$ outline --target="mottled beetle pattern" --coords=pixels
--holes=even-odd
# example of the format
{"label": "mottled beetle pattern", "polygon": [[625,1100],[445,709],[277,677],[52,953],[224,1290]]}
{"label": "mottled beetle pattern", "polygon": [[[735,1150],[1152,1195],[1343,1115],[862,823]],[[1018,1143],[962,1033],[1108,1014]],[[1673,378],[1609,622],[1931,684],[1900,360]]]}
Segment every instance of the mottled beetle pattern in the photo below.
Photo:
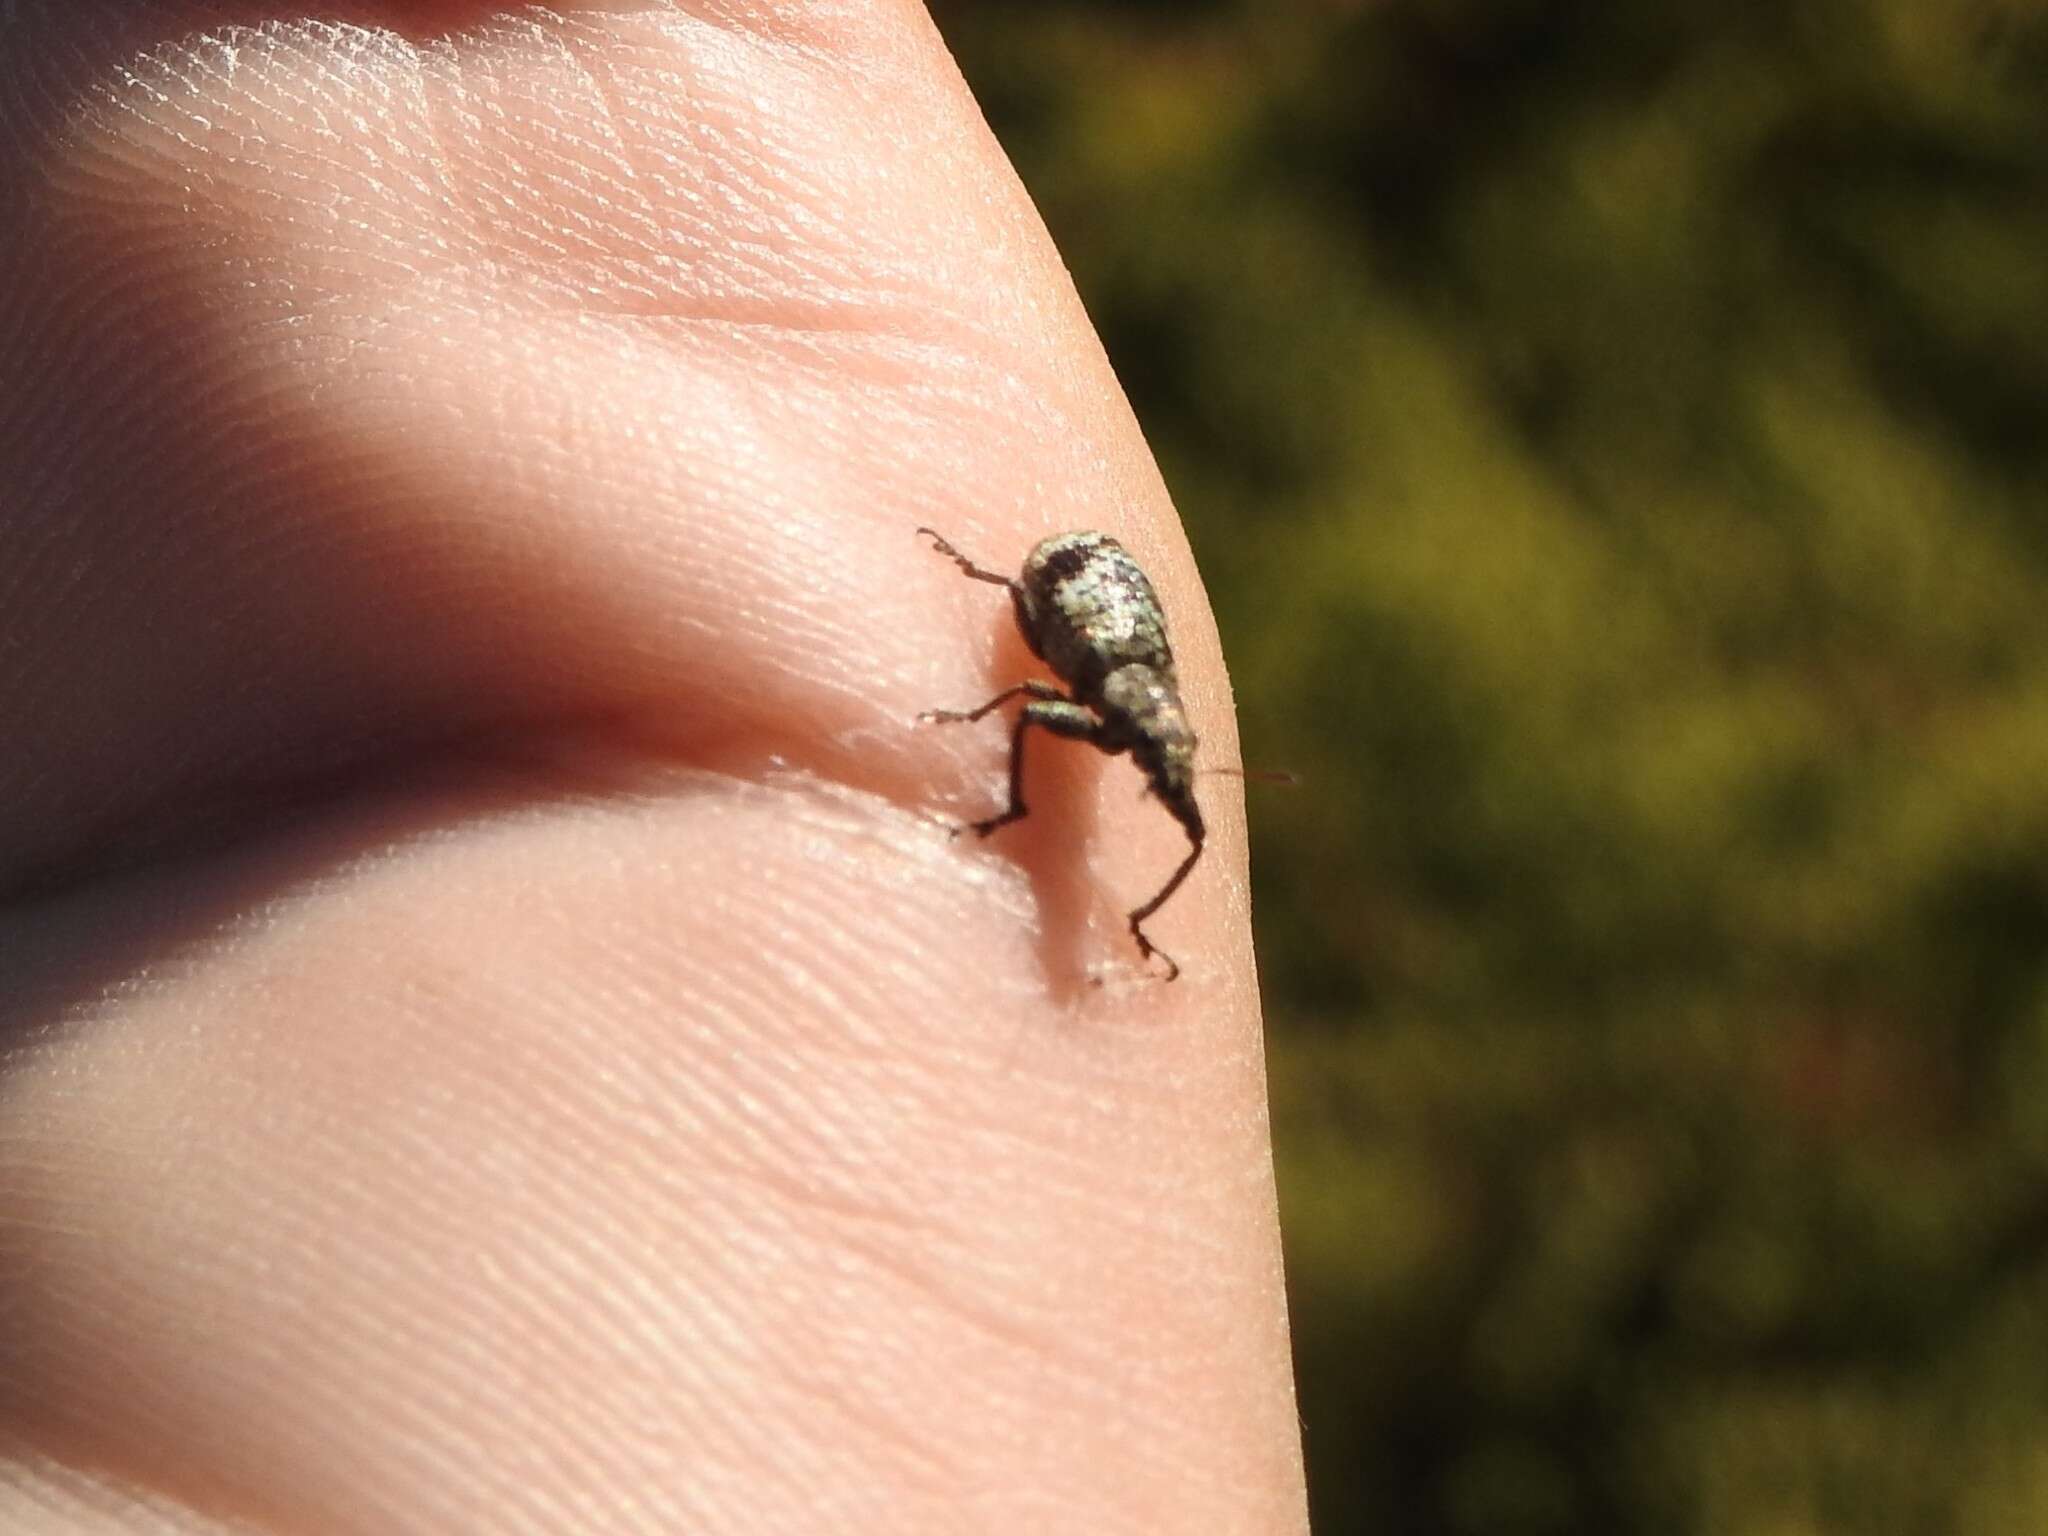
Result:
{"label": "mottled beetle pattern", "polygon": [[1029,648],[1067,685],[1067,692],[1037,679],[1019,683],[970,711],[925,711],[920,720],[947,723],[978,721],[1015,697],[1028,697],[1011,736],[1008,808],[959,829],[983,837],[1028,815],[1022,787],[1024,745],[1032,726],[1089,743],[1109,755],[1130,754],[1144,775],[1150,792],[1184,828],[1191,852],[1156,894],[1128,914],[1129,930],[1143,957],[1164,960],[1170,982],[1181,967],[1146,936],[1142,926],[1181,886],[1202,854],[1206,829],[1194,795],[1196,741],[1181,701],[1162,608],[1144,571],[1116,540],[1098,531],[1070,532],[1049,537],[1031,549],[1017,578],[981,568],[931,528],[917,529],[968,576],[1009,590],[1019,631]]}

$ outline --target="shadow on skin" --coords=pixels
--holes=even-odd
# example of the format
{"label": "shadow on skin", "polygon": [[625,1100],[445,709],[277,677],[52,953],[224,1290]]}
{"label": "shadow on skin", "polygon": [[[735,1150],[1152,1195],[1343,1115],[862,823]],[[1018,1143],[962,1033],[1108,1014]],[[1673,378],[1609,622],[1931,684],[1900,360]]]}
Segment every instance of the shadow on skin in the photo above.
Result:
{"label": "shadow on skin", "polygon": [[[1016,700],[977,722],[920,723],[919,730],[971,736],[978,757],[984,741],[993,772],[948,806],[945,813],[961,848],[984,847],[1016,863],[1030,881],[1037,914],[1037,950],[1048,990],[1065,1007],[1098,989],[1125,959],[1122,932],[1110,939],[1102,932],[1113,912],[1112,897],[1092,875],[1089,855],[1100,828],[1098,785],[1104,772],[1115,772],[1096,748],[1035,729],[1026,740],[1023,782],[1026,816],[981,837],[968,824],[1001,811],[1008,803],[1009,745],[1025,700]],[[934,709],[970,709],[1025,679],[1053,679],[1025,646],[1004,599],[997,605],[995,659],[979,697],[968,702],[934,701]]]}
{"label": "shadow on skin", "polygon": [[88,1022],[96,1006],[205,958],[209,947],[295,896],[342,878],[349,868],[466,825],[617,790],[593,774],[580,783],[551,770],[519,767],[514,752],[496,753],[480,742],[467,758],[459,752],[389,765],[381,774],[352,772],[329,783],[268,787],[219,808],[220,835],[210,842],[197,827],[186,826],[160,858],[103,868],[69,886],[31,887],[0,908],[0,999],[0,1076],[14,1054]]}

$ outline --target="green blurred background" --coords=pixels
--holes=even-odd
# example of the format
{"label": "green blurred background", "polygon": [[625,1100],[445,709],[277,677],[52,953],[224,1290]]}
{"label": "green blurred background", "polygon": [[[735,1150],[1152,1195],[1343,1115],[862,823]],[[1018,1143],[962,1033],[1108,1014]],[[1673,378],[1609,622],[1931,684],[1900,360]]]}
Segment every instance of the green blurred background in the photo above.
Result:
{"label": "green blurred background", "polygon": [[1413,1533],[2027,1533],[2048,1531],[2048,369],[2048,17],[2038,0],[1820,0],[1684,6],[1625,0],[1167,0],[1150,4],[935,0],[935,14],[1073,269],[1184,513],[1230,648],[1249,757],[1305,773],[1302,793],[1255,792],[1255,866],[1291,1296],[1317,1530]]}

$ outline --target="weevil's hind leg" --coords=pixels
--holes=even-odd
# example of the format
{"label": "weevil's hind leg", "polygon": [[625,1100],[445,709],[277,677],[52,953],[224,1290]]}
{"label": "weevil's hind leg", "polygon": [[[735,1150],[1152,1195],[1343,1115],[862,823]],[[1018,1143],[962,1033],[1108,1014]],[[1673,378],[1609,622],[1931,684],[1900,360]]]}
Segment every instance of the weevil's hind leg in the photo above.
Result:
{"label": "weevil's hind leg", "polygon": [[1071,702],[1065,694],[1051,684],[1035,680],[1012,686],[977,708],[968,711],[930,710],[920,712],[917,720],[934,723],[953,723],[978,721],[1013,698],[1026,695],[1038,700]]}
{"label": "weevil's hind leg", "polygon": [[954,562],[965,574],[974,579],[1016,590],[1017,582],[1013,577],[981,568],[933,529],[920,526],[915,532],[931,539],[936,550]]}
{"label": "weevil's hind leg", "polygon": [[1008,807],[997,815],[955,830],[955,834],[971,829],[979,837],[986,837],[1004,825],[1023,819],[1029,813],[1021,792],[1025,738],[1033,724],[1060,736],[1095,741],[1102,724],[1084,707],[1050,690],[1052,697],[1040,695],[1019,714],[1011,744]]}
{"label": "weevil's hind leg", "polygon": [[1168,969],[1162,980],[1170,982],[1179,976],[1181,968],[1173,957],[1157,947],[1142,931],[1141,923],[1156,913],[1184,882],[1201,856],[1204,846],[1203,841],[1195,840],[1189,854],[1159,892],[1128,915],[1130,933],[1138,946],[1142,957],[1148,960],[1155,955],[1165,961]]}

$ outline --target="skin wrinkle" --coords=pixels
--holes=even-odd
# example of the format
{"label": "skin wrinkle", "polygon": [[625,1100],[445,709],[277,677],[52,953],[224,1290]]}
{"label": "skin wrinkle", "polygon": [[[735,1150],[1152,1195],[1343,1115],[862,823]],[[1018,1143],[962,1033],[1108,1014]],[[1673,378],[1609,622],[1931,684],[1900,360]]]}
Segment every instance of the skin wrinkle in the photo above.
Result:
{"label": "skin wrinkle", "polygon": [[0,1435],[0,1528],[34,1532],[38,1536],[216,1536],[251,1536],[260,1530],[280,1528],[259,1525],[251,1513],[217,1505],[195,1505],[163,1491],[125,1486],[96,1466],[59,1457],[19,1435]]}

